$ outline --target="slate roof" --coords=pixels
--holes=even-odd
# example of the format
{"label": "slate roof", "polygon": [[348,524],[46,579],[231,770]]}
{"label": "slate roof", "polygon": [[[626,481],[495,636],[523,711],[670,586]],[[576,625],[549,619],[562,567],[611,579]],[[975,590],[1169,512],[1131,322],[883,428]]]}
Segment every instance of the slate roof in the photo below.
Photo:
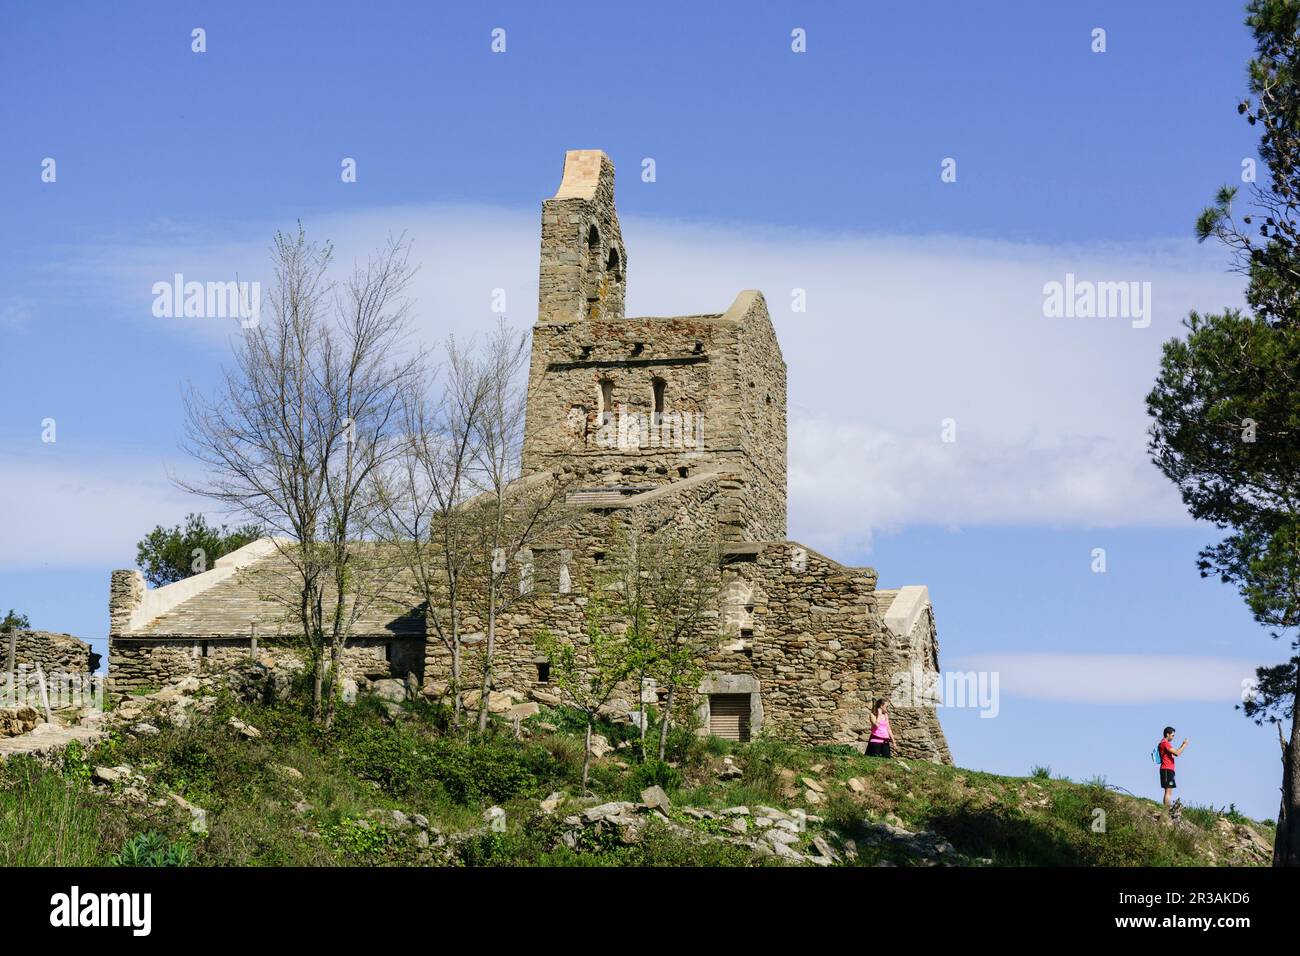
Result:
{"label": "slate roof", "polygon": [[[256,621],[258,635],[297,634],[292,601],[295,591],[291,565],[277,553],[260,559],[123,635],[127,637],[247,637],[252,623]],[[354,636],[421,636],[425,633],[422,616],[402,612],[411,592],[406,586],[406,576],[390,568],[376,573],[384,577],[385,585],[378,599],[371,600],[361,610],[352,631]],[[333,590],[326,589],[326,608],[333,604]]]}

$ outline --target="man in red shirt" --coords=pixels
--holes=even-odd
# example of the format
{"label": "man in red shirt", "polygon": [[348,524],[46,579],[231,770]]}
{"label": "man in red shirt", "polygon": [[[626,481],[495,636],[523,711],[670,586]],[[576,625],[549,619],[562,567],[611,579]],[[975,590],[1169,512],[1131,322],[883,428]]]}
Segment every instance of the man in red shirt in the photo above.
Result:
{"label": "man in red shirt", "polygon": [[1168,726],[1164,728],[1163,737],[1157,748],[1160,760],[1159,768],[1160,785],[1164,791],[1163,803],[1166,808],[1170,807],[1172,789],[1176,789],[1175,774],[1175,758],[1181,755],[1189,742],[1184,737],[1181,746],[1176,749],[1172,747],[1172,740],[1176,729]]}

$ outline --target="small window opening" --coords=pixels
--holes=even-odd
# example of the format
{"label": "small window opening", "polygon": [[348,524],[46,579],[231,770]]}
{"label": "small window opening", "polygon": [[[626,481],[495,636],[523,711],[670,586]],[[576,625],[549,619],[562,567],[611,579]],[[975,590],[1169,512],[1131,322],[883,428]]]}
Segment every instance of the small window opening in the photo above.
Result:
{"label": "small window opening", "polygon": [[740,635],[742,639],[752,639],[754,633],[752,628],[741,628]]}
{"label": "small window opening", "polygon": [[612,380],[603,378],[600,382],[601,404],[600,410],[602,423],[607,424],[612,421],[614,402],[613,394],[614,384]]}
{"label": "small window opening", "polygon": [[699,355],[703,353],[703,343],[699,341],[694,343],[693,354]]}
{"label": "small window opening", "polygon": [[606,551],[596,551],[593,555],[594,561],[601,562],[605,559],[606,555]]}
{"label": "small window opening", "polygon": [[393,647],[392,643],[386,643],[384,646],[384,651],[385,661],[389,663],[393,662]]}
{"label": "small window opening", "polygon": [[580,357],[583,359],[587,359],[591,356],[593,347],[592,345],[583,345],[581,348],[581,353]]}
{"label": "small window opening", "polygon": [[687,478],[689,473],[689,467],[683,466],[678,468],[678,474],[680,478]]}
{"label": "small window opening", "polygon": [[611,247],[607,260],[606,267],[607,271],[615,277],[615,279],[621,278],[620,267],[620,258],[617,248]]}
{"label": "small window opening", "polygon": [[644,343],[640,342],[635,342],[632,351],[632,355],[637,356],[641,355],[644,350]]}
{"label": "small window opening", "polygon": [[657,377],[652,380],[653,402],[653,424],[658,425],[662,422],[662,417],[665,410],[665,401],[666,381]]}
{"label": "small window opening", "polygon": [[201,644],[201,656],[208,659],[211,655],[211,647],[210,642],[204,640]]}
{"label": "small window opening", "polygon": [[594,251],[598,249],[600,242],[600,235],[597,227],[593,224],[589,229],[587,239],[588,245],[590,250]]}
{"label": "small window opening", "polygon": [[550,675],[550,664],[547,662],[536,662],[537,676],[537,683],[542,684],[548,684]]}

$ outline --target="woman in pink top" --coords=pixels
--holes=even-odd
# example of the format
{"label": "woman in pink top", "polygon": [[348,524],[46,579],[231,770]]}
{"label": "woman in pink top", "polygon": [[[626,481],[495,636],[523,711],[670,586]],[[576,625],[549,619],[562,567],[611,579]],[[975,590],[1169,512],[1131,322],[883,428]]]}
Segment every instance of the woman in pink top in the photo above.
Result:
{"label": "woman in pink top", "polygon": [[884,699],[877,699],[872,709],[872,728],[867,749],[867,755],[890,758],[892,736],[890,728],[886,702]]}

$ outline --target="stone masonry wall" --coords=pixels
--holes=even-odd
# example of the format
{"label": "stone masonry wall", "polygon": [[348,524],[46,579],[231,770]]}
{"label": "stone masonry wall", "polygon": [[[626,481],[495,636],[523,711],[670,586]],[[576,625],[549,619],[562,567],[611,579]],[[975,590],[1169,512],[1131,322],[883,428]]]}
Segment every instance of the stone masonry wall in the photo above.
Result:
{"label": "stone masonry wall", "polygon": [[[47,675],[56,672],[82,674],[95,672],[100,666],[100,655],[92,650],[89,644],[67,634],[33,630],[19,630],[14,633],[15,639],[15,668],[26,666],[33,669],[38,663]],[[0,667],[8,665],[9,635],[3,632],[0,636]]]}
{"label": "stone masonry wall", "polygon": [[[533,639],[542,628],[576,642],[585,639],[586,623],[585,612],[594,576],[620,533],[635,519],[646,534],[668,525],[686,533],[714,535],[720,506],[725,500],[721,478],[711,477],[690,488],[666,490],[656,493],[656,498],[634,510],[595,508],[582,512],[552,545],[569,553],[570,590],[567,594],[537,586],[530,595],[515,597],[511,606],[499,615],[492,690],[547,691],[547,685],[538,680],[538,663],[543,662]],[[487,621],[468,612],[463,623],[462,691],[478,688]],[[451,678],[451,652],[435,637],[430,636],[424,668],[427,689],[441,693]],[[635,689],[628,688],[620,695],[626,700],[636,701]]]}
{"label": "stone masonry wall", "polygon": [[[794,542],[766,543],[755,560],[730,564],[728,590],[750,596],[751,613],[732,614],[729,623],[733,630],[747,622],[753,634],[749,641],[732,640],[708,662],[711,682],[728,676],[747,675],[755,678],[762,703],[763,732],[811,743],[849,743],[866,741],[870,732],[870,707],[877,697],[890,699],[893,675],[911,668],[910,646],[895,640],[881,624],[874,595],[877,574],[871,568],[847,568]],[[890,706],[899,755],[946,762],[952,761],[932,708]]]}
{"label": "stone masonry wall", "polygon": [[[206,640],[188,636],[168,638],[143,638],[113,637],[110,642],[111,691],[118,694],[163,686],[187,676],[224,668],[247,661],[250,657],[250,638],[215,638]],[[424,641],[418,637],[378,636],[358,636],[348,643],[343,658],[345,675],[359,682],[392,677],[403,679],[410,673],[421,675],[424,663]],[[259,645],[259,655],[279,652],[273,644]]]}

